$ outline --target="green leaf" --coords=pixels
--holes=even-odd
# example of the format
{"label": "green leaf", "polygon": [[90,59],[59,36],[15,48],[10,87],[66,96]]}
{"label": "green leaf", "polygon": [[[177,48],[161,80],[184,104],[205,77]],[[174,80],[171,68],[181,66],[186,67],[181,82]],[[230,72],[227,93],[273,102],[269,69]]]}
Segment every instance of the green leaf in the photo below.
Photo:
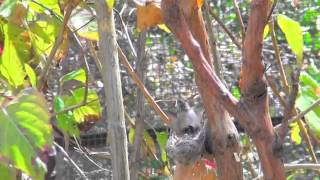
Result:
{"label": "green leaf", "polygon": [[38,21],[30,25],[30,30],[32,33],[32,44],[37,56],[45,55],[49,55],[49,53],[50,53],[56,38],[61,27],[61,22],[56,19],[52,17],[44,17],[46,21]]}
{"label": "green leaf", "polygon": [[13,24],[9,23],[4,26],[5,39],[4,44],[4,50],[0,60],[0,72],[8,81],[13,87],[17,87],[23,84],[26,73],[24,69],[24,62],[30,59],[30,44],[28,44],[28,36],[24,30]]}
{"label": "green leaf", "polygon": [[129,131],[128,137],[130,145],[131,143],[132,145],[134,141],[135,129],[134,128],[130,128]]}
{"label": "green leaf", "polygon": [[[306,121],[311,131],[316,137],[320,138],[320,106],[317,106],[311,111],[305,115]],[[309,94],[303,94],[303,93],[297,98],[296,103],[296,107],[300,109],[299,110],[303,111],[310,107],[316,100],[315,98],[308,95]]]}
{"label": "green leaf", "polygon": [[6,0],[1,4],[0,11],[0,16],[5,17],[3,18],[7,18],[11,15],[12,11],[12,8],[13,10],[17,2],[17,0]]}
{"label": "green leaf", "polygon": [[146,130],[143,130],[143,136],[144,140],[146,143],[147,149],[146,147],[145,151],[146,153],[149,149],[155,156],[157,150],[156,145],[153,139]]}
{"label": "green leaf", "polygon": [[34,71],[30,65],[25,63],[24,66],[27,74],[29,78],[30,84],[31,82],[32,87],[36,87],[36,84],[37,80],[36,75]]}
{"label": "green leaf", "polygon": [[301,66],[303,63],[303,40],[302,29],[299,23],[295,21],[284,15],[278,15],[277,20],[278,23],[281,29],[285,35],[287,41],[293,52],[296,54],[298,63]]}
{"label": "green leaf", "polygon": [[240,99],[241,95],[239,87],[233,87],[231,91],[233,96],[234,96],[238,99]]}
{"label": "green leaf", "polygon": [[62,84],[68,81],[72,80],[76,80],[81,82],[84,83],[86,82],[86,74],[85,70],[81,68],[82,69],[76,70],[66,74],[60,78],[60,83]]}
{"label": "green leaf", "polygon": [[114,5],[114,1],[116,0],[106,0],[107,5],[109,9],[112,9]]}
{"label": "green leaf", "polygon": [[51,12],[50,13],[46,8],[47,8],[50,9],[50,11],[54,12],[59,17],[63,17],[63,14],[62,16],[61,11],[59,5],[59,0],[36,0],[37,3],[30,1],[28,1],[30,9],[34,11],[36,13],[45,13],[49,15]]}
{"label": "green leaf", "polygon": [[71,95],[65,95],[61,97],[57,96],[54,100],[54,109],[57,114],[57,124],[59,128],[71,135],[75,135],[78,136],[79,134],[79,127],[76,125],[85,121],[87,117],[94,117],[97,119],[99,119],[101,115],[101,108],[98,95],[95,91],[89,89],[88,92],[87,100],[87,104],[84,105],[78,108],[76,108],[67,112],[60,113],[60,112],[69,107],[81,104],[83,101],[84,96],[85,92],[85,88],[80,88],[73,91],[71,91]]}
{"label": "green leaf", "polygon": [[73,115],[72,111],[67,112],[63,113],[58,113],[65,109],[65,104],[63,100],[60,96],[55,96],[53,103],[54,111],[58,114],[56,115],[57,123],[57,127],[68,134],[73,135],[79,136],[80,133],[77,126],[76,121],[73,116]]}
{"label": "green leaf", "polygon": [[316,88],[320,86],[320,84],[309,74],[305,72],[302,72],[299,79],[300,79],[300,80],[302,84],[302,85],[306,85],[312,87],[312,88]]}
{"label": "green leaf", "polygon": [[[101,109],[98,95],[97,94],[94,90],[90,90],[89,88],[87,99],[87,104],[78,108],[73,111],[74,115],[74,119],[75,118],[77,122],[83,122],[87,115],[100,117],[101,115]],[[66,105],[69,106],[80,104],[83,100],[85,92],[85,88],[79,88],[72,92],[72,96],[71,98],[66,100]]]}
{"label": "green leaf", "polygon": [[29,88],[24,90],[12,101],[5,107],[0,108],[0,157],[8,158],[14,167],[19,169],[35,179],[43,179],[45,171],[45,164],[38,158],[43,156],[42,152],[52,145],[53,139],[52,130],[49,119],[49,111],[45,100],[40,93],[33,89]]}
{"label": "green leaf", "polygon": [[158,143],[160,147],[161,153],[161,158],[163,162],[166,162],[167,160],[166,148],[166,144],[168,139],[168,133],[166,132],[156,132],[156,138]]}

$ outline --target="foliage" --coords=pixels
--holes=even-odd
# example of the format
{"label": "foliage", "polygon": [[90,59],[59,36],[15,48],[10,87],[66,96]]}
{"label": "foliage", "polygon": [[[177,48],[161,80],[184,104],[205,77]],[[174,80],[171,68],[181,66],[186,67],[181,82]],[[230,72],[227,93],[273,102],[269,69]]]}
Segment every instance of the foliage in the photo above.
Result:
{"label": "foliage", "polygon": [[56,112],[57,122],[58,127],[69,134],[79,136],[79,128],[78,126],[82,123],[93,123],[89,121],[95,121],[101,118],[101,110],[98,96],[95,91],[91,90],[88,91],[87,100],[88,103],[77,108],[75,108],[66,112],[63,112],[65,109],[76,106],[82,103],[84,99],[85,95],[85,88],[77,88],[79,89],[72,90],[69,95],[60,96],[56,96],[54,100],[54,111]]}
{"label": "foliage", "polygon": [[[25,89],[19,93],[19,95],[13,100],[1,108],[0,117],[0,156],[12,163],[12,166],[22,171],[36,179],[42,179],[45,171],[45,166],[42,159],[44,153],[50,151],[53,142],[52,129],[49,120],[49,114],[45,99],[40,94],[40,93],[33,89]],[[1,168],[4,168],[3,172],[11,173],[11,168],[6,169],[2,163]]]}
{"label": "foliage", "polygon": [[[53,46],[62,27],[63,14],[58,0],[49,1],[43,0],[34,1],[30,0],[16,1],[18,0],[6,0],[1,4],[0,11],[0,56],[0,95],[1,110],[0,115],[0,177],[6,179],[10,179],[16,176],[18,170],[35,179],[43,179],[46,168],[46,162],[44,158],[52,150],[53,136],[51,125],[49,111],[47,104],[51,103],[44,99],[41,94],[46,92],[46,89],[35,90],[29,87],[37,88],[39,77],[46,63],[46,58],[52,51]],[[70,94],[59,93],[54,100],[53,106],[57,116],[57,126],[68,133],[78,135],[82,129],[88,130],[87,124],[93,125],[92,123],[100,119],[101,113],[101,108],[97,93],[91,89],[86,90],[83,86],[86,86],[87,75],[84,69],[79,69],[62,76],[59,80],[60,87],[72,81],[78,81],[82,87],[75,89],[70,89]],[[67,33],[64,33],[63,40],[54,57],[54,63],[57,63],[66,56],[69,42],[67,37]],[[63,112],[67,107],[79,106],[69,111]],[[83,102],[84,96],[88,102]]]}
{"label": "foliage", "polygon": [[[46,89],[42,87],[36,90],[39,83],[39,77],[48,61],[48,56],[52,52],[54,44],[63,26],[64,12],[64,5],[57,0],[4,0],[0,7],[0,105],[0,179],[14,179],[19,170],[35,179],[43,179],[46,167],[44,157],[52,148],[53,138],[52,125],[49,119],[53,114],[57,126],[63,133],[79,137],[80,133],[89,129],[95,122],[101,118],[101,107],[98,95],[96,91],[88,87],[88,73],[84,68],[77,69],[62,76],[57,80],[60,88],[58,93],[51,102],[43,98],[41,94],[46,93]],[[300,77],[300,89],[296,102],[296,106],[301,112],[306,109],[320,97],[320,71],[316,64],[309,63],[302,60],[307,58],[306,53],[313,52],[318,58],[320,50],[320,0],[315,0],[301,2],[301,6],[310,8],[303,8],[293,13],[282,12],[276,16],[280,33],[276,32],[277,37],[281,43],[287,43],[292,51],[296,56],[299,66],[304,69]],[[73,33],[83,39],[93,41],[98,41],[97,24],[91,7],[82,1],[76,8],[70,19],[67,29],[63,36],[63,40],[53,58],[53,64],[58,65],[67,55],[71,42],[67,33]],[[155,136],[151,136],[145,129],[143,135],[143,154],[147,157],[142,164],[142,168],[149,169],[156,169],[158,178],[162,175],[162,179],[170,175],[170,163],[165,150],[168,132],[154,132]],[[164,26],[159,4],[147,2],[146,6],[137,4],[137,30],[143,31],[157,24],[159,28],[170,34],[170,29]],[[233,32],[236,36],[240,37],[239,23],[231,0],[225,1],[217,0],[212,8]],[[163,58],[166,62],[165,70],[174,75],[180,72],[177,68],[180,62],[184,67],[191,69],[192,65],[189,61],[183,64],[178,60],[177,51],[170,41],[168,56]],[[320,107],[316,107],[304,117],[306,122],[312,133],[316,138],[320,139]],[[299,145],[302,140],[299,127],[296,122],[291,125],[291,139]],[[247,13],[250,1],[239,1],[239,8],[242,13]],[[232,85],[231,92],[239,100],[241,95],[238,87]],[[106,0],[109,10],[115,7],[116,0]],[[152,37],[146,37],[146,44],[150,49],[154,44]],[[75,81],[77,88],[70,88],[67,92],[62,89]],[[134,128],[129,130],[129,143],[133,142]],[[269,31],[269,26],[265,26],[263,38],[267,38]],[[245,146],[251,143],[247,136],[241,140]],[[160,86],[160,79],[154,79],[152,83],[156,87]],[[203,0],[195,0],[197,6],[202,7]],[[47,103],[54,107],[51,116]],[[219,40],[225,42],[221,35]],[[244,21],[247,15],[243,14]],[[70,1],[62,1],[67,4]]]}
{"label": "foliage", "polygon": [[[305,110],[313,104],[316,100],[320,98],[320,94],[319,94],[318,90],[320,86],[320,72],[318,68],[314,65],[311,65],[301,74],[300,79],[301,83],[300,92],[298,97],[296,101],[296,107],[300,109],[299,110],[303,111]],[[311,111],[305,115],[306,121],[312,133],[319,139],[320,139],[320,106],[317,106]]]}
{"label": "foliage", "polygon": [[278,21],[278,23],[281,29],[284,33],[288,43],[290,46],[293,52],[296,54],[298,62],[300,65],[300,67],[303,63],[303,45],[302,30],[299,23],[289,18],[284,15],[278,15],[277,19]]}

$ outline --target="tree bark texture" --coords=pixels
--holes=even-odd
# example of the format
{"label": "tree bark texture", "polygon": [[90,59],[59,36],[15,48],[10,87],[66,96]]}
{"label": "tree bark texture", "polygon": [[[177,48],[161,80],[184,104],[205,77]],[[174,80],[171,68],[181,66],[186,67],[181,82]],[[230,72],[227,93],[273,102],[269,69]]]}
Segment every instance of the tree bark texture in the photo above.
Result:
{"label": "tree bark texture", "polygon": [[[137,114],[135,124],[135,132],[133,144],[133,152],[131,156],[131,165],[130,176],[131,180],[136,180],[138,179],[138,175],[140,164],[141,156],[140,158],[141,150],[140,152],[143,139],[143,131],[145,127],[144,118],[145,120],[145,101],[143,95],[143,94],[138,88],[137,90],[137,100],[136,105],[137,109]],[[145,53],[145,48],[146,32],[141,32],[139,36],[138,42],[137,57],[137,64],[136,71],[139,78],[140,78],[143,84],[145,81],[145,75],[146,64]]]}
{"label": "tree bark texture", "polygon": [[108,133],[111,138],[112,169],[113,175],[113,180],[128,180],[129,178],[128,154],[127,147],[127,139],[125,122],[123,101],[120,76],[119,65],[114,19],[113,12],[112,8],[108,8],[105,0],[96,0],[96,7],[98,25],[99,37],[100,37],[99,44],[99,56],[101,61],[102,67],[102,76],[104,84],[104,88],[106,97],[107,111],[108,129]]}
{"label": "tree bark texture", "polygon": [[[206,88],[206,81],[203,81],[197,70],[195,70],[197,84],[203,101],[205,110],[208,116],[211,138],[211,144],[215,158],[217,163],[219,179],[243,179],[241,163],[234,157],[240,154],[239,136],[235,127],[228,113],[217,100],[215,96],[211,96]],[[185,0],[181,1],[163,1],[162,6],[164,12],[164,19],[168,26],[172,29],[174,34],[187,30],[189,30],[190,36],[194,38],[195,43],[199,43],[198,46],[199,50],[204,56],[203,58],[206,62],[208,71],[212,72],[214,71],[213,60],[207,34],[204,23],[201,10],[197,5],[195,1],[189,1]],[[166,11],[166,8],[171,5],[176,5],[175,13],[178,17],[169,15],[171,10]],[[182,42],[183,47],[186,45],[182,41],[185,37],[181,36],[177,38]],[[177,24],[176,18],[178,18],[179,23]]]}
{"label": "tree bark texture", "polygon": [[[195,18],[200,15],[200,9],[194,5],[195,1],[179,0],[162,0],[161,7],[165,23],[175,35],[190,58],[192,62],[196,75],[196,81],[203,99],[206,112],[207,112],[213,137],[213,144],[215,151],[215,157],[217,161],[219,179],[236,179],[243,178],[236,175],[241,173],[239,169],[242,167],[236,163],[235,156],[238,152],[238,147],[237,134],[234,127],[229,119],[227,111],[240,121],[245,128],[256,145],[263,169],[265,179],[271,179],[280,180],[285,179],[284,168],[280,158],[276,156],[273,150],[273,145],[275,142],[275,136],[270,117],[268,107],[267,87],[264,78],[264,68],[261,55],[263,30],[266,24],[270,4],[271,0],[253,0],[251,3],[251,11],[243,49],[243,62],[242,67],[240,85],[242,97],[240,101],[236,100],[213,71],[210,53],[202,18]],[[231,169],[232,165],[234,169]]]}

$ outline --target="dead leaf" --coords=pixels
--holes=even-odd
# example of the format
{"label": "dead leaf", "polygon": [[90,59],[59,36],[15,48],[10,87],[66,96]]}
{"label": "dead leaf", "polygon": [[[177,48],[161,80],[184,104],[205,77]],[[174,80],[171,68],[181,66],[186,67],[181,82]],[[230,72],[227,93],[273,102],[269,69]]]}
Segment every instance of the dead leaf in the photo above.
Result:
{"label": "dead leaf", "polygon": [[201,8],[203,4],[203,0],[196,0],[198,7],[199,8]]}
{"label": "dead leaf", "polygon": [[161,12],[160,6],[156,3],[150,2],[152,3],[147,3],[143,6],[141,6],[137,4],[137,27],[140,32],[145,30],[149,28],[163,23],[163,18]]}
{"label": "dead leaf", "polygon": [[14,11],[12,11],[12,13],[10,17],[10,21],[14,24],[18,26],[21,26],[23,23],[24,18],[27,13],[27,8],[21,3],[17,3],[15,7]]}
{"label": "dead leaf", "polygon": [[320,96],[320,87],[317,87],[315,90],[315,94],[318,96]]}

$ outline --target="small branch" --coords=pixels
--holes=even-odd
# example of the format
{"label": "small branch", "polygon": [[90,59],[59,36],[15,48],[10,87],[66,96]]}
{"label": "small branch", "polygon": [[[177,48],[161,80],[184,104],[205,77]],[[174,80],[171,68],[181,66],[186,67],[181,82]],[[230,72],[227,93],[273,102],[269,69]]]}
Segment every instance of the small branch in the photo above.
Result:
{"label": "small branch", "polygon": [[127,70],[127,71],[133,80],[142,92],[148,103],[160,116],[164,123],[168,125],[169,123],[170,125],[170,120],[167,115],[163,112],[159,106],[154,100],[153,98],[147,90],[144,85],[139,78],[132,67],[131,66],[122,50],[120,49],[122,48],[118,47],[119,58],[121,63]]}
{"label": "small branch", "polygon": [[204,16],[207,22],[207,27],[209,36],[209,40],[212,53],[214,66],[214,69],[217,75],[220,79],[222,79],[221,70],[221,61],[219,53],[217,47],[217,40],[215,34],[213,30],[212,23],[209,12],[209,8],[210,8],[207,2],[204,2],[205,12],[205,16]]}
{"label": "small branch", "polygon": [[78,166],[70,157],[66,151],[65,151],[63,147],[61,147],[58,143],[54,142],[54,144],[62,153],[69,161],[70,163],[78,172],[84,179],[88,179],[84,173]]}
{"label": "small branch", "polygon": [[294,108],[295,108],[295,101],[298,94],[299,88],[299,83],[300,69],[298,69],[292,73],[292,87],[288,102],[284,112],[284,117],[282,121],[282,128],[279,133],[279,136],[281,144],[284,142],[286,135],[289,130],[288,126],[289,124],[288,119],[292,116]]}
{"label": "small branch", "polygon": [[124,31],[127,38],[132,52],[135,58],[137,58],[137,54],[133,46],[133,44],[130,37],[128,32],[127,27],[124,22],[120,13],[115,9],[114,10],[115,14],[117,14],[119,18],[121,23],[122,29]]}
{"label": "small branch", "polygon": [[[90,73],[89,65],[87,59],[85,55],[84,49],[79,39],[75,33],[71,33],[77,44],[80,50],[80,53],[85,66],[85,79],[86,77],[85,85],[85,89],[83,101],[84,104],[87,103],[88,94],[89,82],[89,71]],[[67,28],[71,29],[70,27]]]}
{"label": "small branch", "polygon": [[81,153],[93,164],[101,170],[105,171],[109,171],[107,172],[111,171],[104,168],[99,165],[92,159],[88,156],[89,153],[88,152],[84,152],[83,149],[79,143],[76,137],[73,135],[73,138],[76,143],[77,146],[80,152]]}
{"label": "small branch", "polygon": [[[293,117],[288,120],[288,123],[292,123],[295,122],[303,117],[312,110],[319,105],[320,105],[320,99],[319,99],[315,101],[310,107],[303,111],[299,114]],[[280,124],[278,125],[274,128],[276,132],[277,131],[278,132],[281,128],[282,125]]]}
{"label": "small branch", "polygon": [[312,170],[319,171],[320,167],[320,164],[312,164],[307,163],[305,164],[284,164],[286,171],[289,171],[299,169],[308,169]]}
{"label": "small branch", "polygon": [[76,33],[81,29],[86,26],[90,23],[96,19],[96,17],[94,16],[92,17],[91,18],[89,21],[82,25],[78,28],[72,31],[74,33]]}
{"label": "small branch", "polygon": [[92,55],[95,62],[95,64],[96,64],[100,74],[102,73],[102,67],[101,63],[97,54],[94,46],[92,42],[93,41],[87,40],[87,45],[88,43],[89,50],[91,54]]}
{"label": "small branch", "polygon": [[[290,96],[298,92],[298,87],[299,77],[295,80],[293,80],[293,87],[291,88],[296,88],[291,90],[290,89],[290,88],[287,81],[283,66],[280,55],[280,52],[274,28],[274,22],[272,19],[269,23],[270,30],[272,39],[273,47],[275,51],[275,55],[278,66],[279,64],[280,74],[280,79],[284,87],[286,94],[290,94]],[[317,159],[315,154],[313,148],[309,135],[301,120],[298,120],[298,125],[302,133],[303,138],[306,142],[311,156],[314,163],[317,163]],[[280,141],[284,141],[285,135],[286,135],[288,130],[288,125],[287,118],[285,118],[283,122],[284,124],[282,128],[282,131],[279,132]],[[290,104],[295,102],[290,102],[290,100],[291,99],[291,101],[295,101],[295,99],[290,98],[289,101],[288,106],[284,106],[286,110],[285,115],[292,112],[288,112],[288,108],[290,109],[292,104]],[[294,107],[293,112],[293,114],[296,115],[298,114],[297,110]],[[276,0],[273,5],[270,14],[273,10],[277,2]],[[300,73],[300,69],[298,73],[299,75]]]}
{"label": "small branch", "polygon": [[271,8],[267,17],[267,20],[266,22],[267,24],[270,19],[272,15],[278,1],[279,0],[274,0]]}
{"label": "small branch", "polygon": [[[144,98],[142,93],[143,92],[138,89],[137,88],[136,108],[137,116],[136,114],[135,129],[133,144],[133,151],[131,155],[131,166],[130,176],[132,180],[134,180],[138,179],[139,163],[141,160],[141,151],[140,153],[141,146],[143,139],[143,130],[145,129],[145,125],[144,120],[146,118],[145,111],[145,103]],[[146,71],[145,73],[146,67],[145,45],[146,36],[146,32],[144,31],[139,34],[137,51],[138,50],[136,65],[136,71],[139,78],[142,82],[143,83],[145,83],[146,75]]]}
{"label": "small branch", "polygon": [[32,0],[30,1],[36,4],[49,12],[51,12],[49,13],[58,19],[58,20],[62,21],[62,18],[58,15],[51,9],[40,3],[34,0]]}
{"label": "small branch", "polygon": [[287,94],[288,94],[290,89],[287,81],[283,66],[280,55],[280,52],[274,29],[274,22],[273,20],[269,22],[270,33],[272,38],[272,42],[275,53],[275,58],[279,67],[280,71],[280,75],[281,81]]}
{"label": "small branch", "polygon": [[244,41],[245,37],[245,28],[241,14],[237,1],[238,0],[233,0],[233,2],[236,13],[238,19],[240,24],[240,28],[242,40]]}
{"label": "small branch", "polygon": [[238,42],[238,41],[229,30],[218,16],[213,12],[211,8],[208,8],[209,12],[218,23],[223,29],[227,34],[235,45],[241,50],[242,48],[241,43]]}
{"label": "small branch", "polygon": [[[40,75],[39,74],[38,84],[37,88],[40,89],[43,87],[46,81],[46,78],[49,72],[50,67],[54,59],[56,53],[58,49],[63,41],[64,35],[64,33],[67,28],[67,24],[72,12],[72,11],[74,8],[73,4],[68,4],[66,9],[65,16],[64,16],[62,28],[60,30],[57,38],[55,42],[49,55],[46,63]],[[48,9],[47,7],[46,9]]]}
{"label": "small branch", "polygon": [[286,108],[286,106],[287,106],[285,101],[282,96],[281,96],[279,91],[277,90],[276,86],[272,80],[269,76],[266,76],[266,79],[269,86],[274,94],[278,99],[281,105]]}

